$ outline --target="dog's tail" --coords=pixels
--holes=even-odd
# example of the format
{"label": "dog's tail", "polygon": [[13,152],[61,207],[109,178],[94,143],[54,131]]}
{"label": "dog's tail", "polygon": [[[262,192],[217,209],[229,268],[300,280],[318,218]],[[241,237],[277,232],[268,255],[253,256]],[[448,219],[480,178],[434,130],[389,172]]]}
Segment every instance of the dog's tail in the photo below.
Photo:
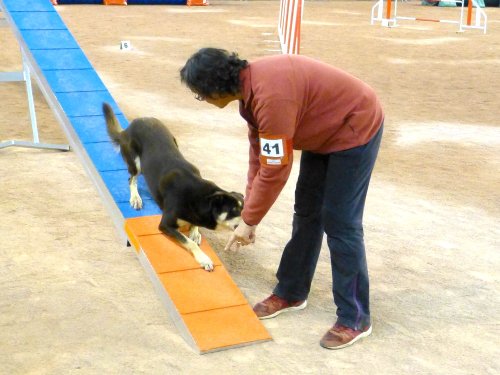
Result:
{"label": "dog's tail", "polygon": [[112,141],[116,145],[120,145],[120,138],[122,130],[121,126],[116,117],[112,108],[108,103],[104,102],[102,107],[106,122],[108,134]]}

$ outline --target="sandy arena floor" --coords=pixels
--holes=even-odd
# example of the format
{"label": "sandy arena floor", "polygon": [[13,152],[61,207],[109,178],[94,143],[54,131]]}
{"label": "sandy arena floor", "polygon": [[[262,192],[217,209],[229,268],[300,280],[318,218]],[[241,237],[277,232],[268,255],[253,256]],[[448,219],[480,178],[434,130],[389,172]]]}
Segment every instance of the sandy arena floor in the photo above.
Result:
{"label": "sandy arena floor", "polygon": [[[500,175],[500,8],[485,8],[490,21],[487,35],[474,31],[458,34],[454,25],[409,22],[392,29],[369,25],[371,2],[334,2],[306,1],[302,31],[302,53],[341,67],[371,84],[378,91],[386,111],[386,129],[365,212],[365,232],[372,289],[373,336],[343,351],[326,351],[317,342],[335,320],[328,251],[325,246],[320,258],[307,310],[264,322],[275,341],[201,356],[194,353],[179,335],[132,250],[121,243],[108,213],[75,153],[15,148],[0,150],[0,374],[347,374],[500,374],[499,325]],[[58,11],[127,117],[157,116],[174,132],[186,157],[200,167],[202,174],[226,189],[244,191],[247,158],[246,127],[235,106],[221,110],[199,102],[179,83],[178,70],[192,53],[204,45],[234,50],[247,59],[278,53],[277,36],[278,1],[245,1],[225,2],[214,0],[209,7],[161,6],[58,6]],[[258,230],[258,243],[237,253],[222,251],[229,234],[204,232],[240,288],[252,304],[267,296],[275,284],[275,271],[290,231],[297,167],[280,198]],[[0,85],[0,140],[31,138],[24,86],[15,82]],[[64,143],[66,138],[40,92],[36,90],[37,113],[42,141]],[[0,29],[0,72],[20,69],[19,47],[8,29]],[[401,5],[400,14],[439,18],[457,18],[458,9],[423,7],[414,1]],[[118,49],[121,40],[129,40],[134,48],[128,52]]]}

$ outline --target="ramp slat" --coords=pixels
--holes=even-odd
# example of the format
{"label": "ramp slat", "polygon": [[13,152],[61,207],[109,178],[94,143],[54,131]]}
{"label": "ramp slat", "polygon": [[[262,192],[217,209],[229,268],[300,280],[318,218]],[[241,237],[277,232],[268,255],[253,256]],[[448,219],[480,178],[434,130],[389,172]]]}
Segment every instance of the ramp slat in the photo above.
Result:
{"label": "ramp slat", "polygon": [[18,12],[12,13],[12,17],[18,26],[20,30],[55,30],[59,29],[62,30],[67,29],[59,16],[56,12],[26,12]]}
{"label": "ramp slat", "polygon": [[9,12],[26,11],[41,11],[56,12],[50,1],[46,1],[34,0],[30,1],[8,0],[3,0],[4,6]]}
{"label": "ramp slat", "polygon": [[65,70],[57,70],[45,71],[44,74],[48,82],[51,87],[57,87],[57,93],[66,92],[82,92],[103,91],[107,90],[105,86],[97,74],[93,69],[85,69],[71,70],[67,69]]}
{"label": "ramp slat", "polygon": [[38,50],[43,49],[52,50],[73,48],[75,49],[79,47],[71,34],[68,30],[19,30],[26,44],[30,50]]}
{"label": "ramp slat", "polygon": [[[106,130],[105,118],[101,115],[95,115],[97,116],[75,117],[71,117],[70,119],[73,126],[83,144],[89,143],[102,142],[109,142],[109,137]],[[119,122],[124,129],[128,126],[128,122],[122,114],[116,115]],[[124,164],[122,167],[125,168]]]}
{"label": "ramp slat", "polygon": [[79,49],[72,48],[70,49],[42,50],[35,50],[31,52],[34,58],[37,62],[40,69],[44,71],[53,70],[80,69],[87,69],[92,68],[92,66],[83,52]]}

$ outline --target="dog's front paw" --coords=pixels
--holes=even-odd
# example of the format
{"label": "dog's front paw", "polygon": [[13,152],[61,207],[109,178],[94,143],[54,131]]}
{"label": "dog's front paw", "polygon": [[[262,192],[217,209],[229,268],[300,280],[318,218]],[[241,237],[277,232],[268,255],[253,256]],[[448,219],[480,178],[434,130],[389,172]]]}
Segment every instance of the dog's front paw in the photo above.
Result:
{"label": "dog's front paw", "polygon": [[143,203],[141,198],[138,194],[137,196],[132,196],[130,199],[130,204],[134,209],[138,210],[142,209],[143,205]]}
{"label": "dog's front paw", "polygon": [[210,272],[214,270],[214,266],[211,260],[208,256],[204,254],[200,254],[196,259],[203,269]]}

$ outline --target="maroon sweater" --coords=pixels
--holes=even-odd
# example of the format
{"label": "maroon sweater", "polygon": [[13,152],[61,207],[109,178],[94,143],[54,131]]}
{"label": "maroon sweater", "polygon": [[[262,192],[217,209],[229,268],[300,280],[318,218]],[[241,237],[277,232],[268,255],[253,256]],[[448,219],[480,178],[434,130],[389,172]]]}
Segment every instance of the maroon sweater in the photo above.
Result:
{"label": "maroon sweater", "polygon": [[274,203],[289,177],[292,166],[293,156],[292,148],[323,154],[344,150],[366,144],[375,134],[380,127],[384,116],[380,103],[372,88],[360,80],[341,70],[324,63],[303,56],[291,55],[277,55],[258,59],[252,62],[240,73],[241,89],[243,98],[240,102],[240,114],[247,121],[249,130],[248,135],[250,143],[248,181],[242,218],[248,225],[255,225],[259,223]]}

